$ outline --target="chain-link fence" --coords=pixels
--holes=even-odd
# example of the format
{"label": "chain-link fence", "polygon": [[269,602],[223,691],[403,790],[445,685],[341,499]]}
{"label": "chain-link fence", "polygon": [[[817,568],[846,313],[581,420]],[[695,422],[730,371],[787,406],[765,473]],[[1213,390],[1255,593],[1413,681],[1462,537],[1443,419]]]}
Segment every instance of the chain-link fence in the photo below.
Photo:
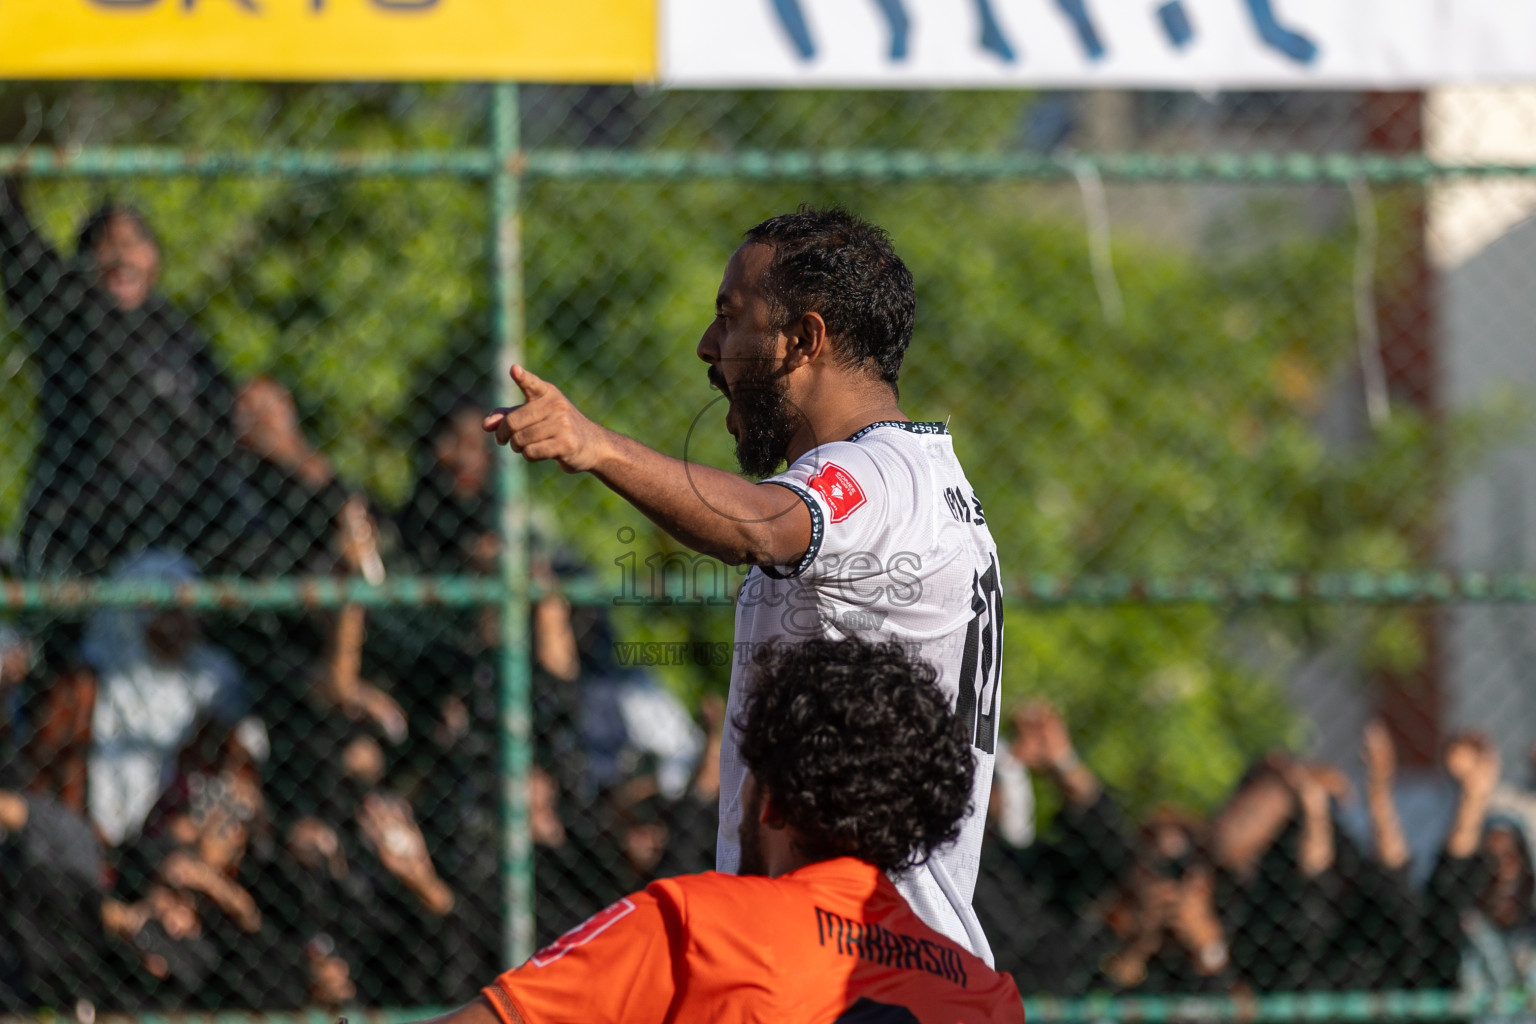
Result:
{"label": "chain-link fence", "polygon": [[840,202],[888,229],[918,282],[918,326],[900,383],[909,415],[948,422],[999,547],[1010,603],[1003,691],[1008,718],[976,903],[999,960],[1043,1019],[1222,1017],[1337,1020],[1530,1016],[1520,991],[1536,985],[1529,748],[1536,739],[1536,690],[1522,676],[1536,578],[1523,574],[1533,528],[1524,388],[1536,380],[1525,336],[1536,95],[1510,89],[1421,94],[670,92],[614,87],[5,84],[0,92],[0,266],[8,315],[0,343],[0,529],[7,538],[0,672],[0,1003],[6,1011],[441,1007],[469,999],[506,964],[649,879],[713,866],[718,740],[738,574],[687,553],[597,482],[495,456],[479,426],[515,356],[561,387],[592,417],[670,453],[729,467],[732,451],[693,345],[709,318],[722,266],[746,227],[802,203]]}

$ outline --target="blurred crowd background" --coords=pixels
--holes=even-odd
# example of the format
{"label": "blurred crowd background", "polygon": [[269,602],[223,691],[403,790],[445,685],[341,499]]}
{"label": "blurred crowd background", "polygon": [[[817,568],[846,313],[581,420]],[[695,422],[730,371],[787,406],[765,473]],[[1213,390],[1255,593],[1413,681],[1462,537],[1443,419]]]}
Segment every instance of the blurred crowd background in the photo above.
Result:
{"label": "blurred crowd background", "polygon": [[[1213,993],[1417,988],[1504,991],[1536,985],[1531,828],[1536,692],[1526,681],[1531,614],[1524,605],[1456,604],[1420,582],[1428,570],[1522,571],[1533,536],[1526,361],[1531,190],[1405,172],[1388,180],[1292,173],[1264,153],[1495,160],[1476,132],[1536,121],[1536,97],[1520,93],[728,93],[547,86],[521,89],[523,146],[569,153],[872,152],[887,168],[860,178],[529,177],[521,217],[528,364],[607,424],[695,460],[731,466],[730,443],[693,348],[741,230],[801,202],[839,201],[889,229],[918,282],[918,331],[902,376],[903,407],[917,419],[946,419],[987,511],[1011,590],[1003,689],[1009,712],[976,903],[999,960],[1027,994]],[[433,1006],[467,999],[505,964],[499,710],[505,613],[497,606],[244,607],[235,599],[213,609],[31,608],[0,620],[0,1010]],[[488,189],[447,171],[409,176],[19,175],[0,184],[0,575],[5,581],[487,577],[499,571],[497,459],[478,423],[496,396]],[[598,485],[533,466],[528,493],[533,751],[528,792],[540,942],[650,879],[710,867],[735,572],[691,557]],[[438,154],[485,143],[488,90],[475,86],[0,83],[0,144],[69,152],[133,144],[240,153],[327,147]],[[1033,173],[910,176],[899,163],[909,153],[1041,157]],[[1234,170],[1140,171],[1124,154],[1231,154]],[[1203,577],[1216,596],[1160,603],[1158,579]],[[1276,572],[1343,582],[1317,598],[1263,582]],[[1040,599],[1080,577],[1100,581],[1100,598]],[[1277,600],[1244,604],[1220,596],[1262,583]]]}

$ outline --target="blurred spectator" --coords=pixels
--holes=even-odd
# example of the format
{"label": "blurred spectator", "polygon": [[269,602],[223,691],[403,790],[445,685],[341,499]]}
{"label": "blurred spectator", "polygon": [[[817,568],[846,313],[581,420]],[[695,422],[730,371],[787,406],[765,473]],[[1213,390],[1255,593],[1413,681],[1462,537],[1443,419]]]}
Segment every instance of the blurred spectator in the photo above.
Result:
{"label": "blurred spectator", "polygon": [[277,868],[268,807],[261,774],[271,748],[262,721],[246,716],[233,729],[214,723],[205,726],[180,754],[178,776],[160,800],[145,828],[141,853],[155,861],[158,878],[190,896],[201,927],[215,951],[222,968],[200,988],[192,1004],[204,1008],[243,1005],[265,1009],[298,1008],[308,1001],[308,983],[299,943],[285,926],[284,915],[260,904],[263,882]]}
{"label": "blurred spectator", "polygon": [[[388,761],[383,748],[366,728],[356,731],[311,778],[315,811],[297,819],[290,828],[282,881],[270,884],[268,901],[321,970],[312,969],[311,987],[325,988],[332,1002],[346,988],[355,987],[361,1001],[371,1005],[426,1005],[440,1002],[455,946],[451,940],[458,897],[437,872],[425,839],[407,802],[386,788]],[[408,947],[400,938],[410,936]]]}
{"label": "blurred spectator", "polygon": [[311,1002],[333,1007],[348,1003],[356,997],[355,969],[362,964],[362,954],[389,922],[373,914],[374,908],[357,889],[337,830],[315,817],[295,820],[272,870],[262,877],[257,900],[279,919],[292,939],[290,954],[302,959],[309,977],[306,995]]}
{"label": "blurred spectator", "polygon": [[[117,845],[136,834],[173,776],[176,756],[204,715],[229,724],[237,720],[245,705],[240,673],[229,653],[204,641],[197,618],[181,608],[158,611],[103,609],[91,616],[82,653],[96,674],[97,684],[92,712],[87,803],[90,818],[108,844]],[[186,557],[166,552],[148,552],[129,561],[116,572],[115,579],[191,581],[197,574]]]}
{"label": "blurred spectator", "polygon": [[654,759],[657,791],[670,801],[683,796],[704,748],[704,736],[679,699],[648,673],[634,668],[583,680],[580,726],[588,770],[587,784],[597,789],[609,788],[636,774],[643,758]]}
{"label": "blurred spectator", "polygon": [[586,685],[591,679],[602,676],[612,659],[612,632],[607,608],[590,606],[574,607],[562,591],[567,583],[591,583],[590,574],[574,560],[559,554],[553,559],[539,555],[531,566],[535,580],[546,592],[532,608],[531,634],[534,650],[533,718],[537,757],[556,777],[563,791],[592,798],[597,788],[591,783],[589,754],[582,733],[587,706]]}
{"label": "blurred spectator", "polygon": [[1409,873],[1411,853],[1396,804],[1395,783],[1397,759],[1395,745],[1383,722],[1373,719],[1363,730],[1361,756],[1364,763],[1367,811],[1371,825],[1372,854],[1361,863],[1359,882],[1361,899],[1350,928],[1353,947],[1342,954],[1369,968],[1355,975],[1357,982],[1374,987],[1395,988],[1411,987],[1419,982],[1417,960],[1423,954],[1422,903],[1411,884]]}
{"label": "blurred spectator", "polygon": [[[386,555],[393,559],[398,546],[390,523],[362,493],[350,493],[336,478],[331,462],[313,448],[301,431],[292,393],[271,377],[258,377],[241,387],[234,416],[252,515],[220,567],[228,572],[267,577],[301,574],[356,574],[374,585],[384,580]],[[293,729],[282,729],[289,711],[307,701],[313,667],[328,651],[336,613],[322,612],[251,610],[230,626],[228,635],[232,648],[255,655],[247,659],[254,689],[264,695],[264,715],[276,726],[274,740],[279,764],[291,762],[296,737]],[[386,649],[382,660],[403,661],[389,644],[403,632],[395,621],[401,612],[382,609],[373,613],[373,647]]]}
{"label": "blurred spectator", "polygon": [[91,719],[96,702],[97,678],[91,668],[73,657],[47,683],[41,698],[37,719],[33,724],[27,746],[28,760],[34,770],[26,789],[42,794],[51,795],[73,810],[84,814],[91,739]]}
{"label": "blurred spectator", "polygon": [[[390,694],[362,677],[367,614],[362,605],[348,604],[327,617],[316,615],[318,656],[308,653],[308,644],[287,653],[298,663],[284,666],[284,674],[266,687],[266,702],[273,725],[272,742],[276,770],[272,782],[279,806],[303,814],[315,813],[314,771],[332,757],[342,737],[358,723],[370,723],[392,746],[402,744],[410,732],[405,711]],[[342,564],[357,573],[365,563],[378,562],[377,532],[361,498],[353,497],[344,502],[340,519]]]}
{"label": "blurred spectator", "polygon": [[360,676],[367,613],[361,605],[346,605],[337,612],[322,661],[305,672],[305,684],[274,730],[273,745],[283,752],[272,783],[282,810],[300,817],[319,816],[335,828],[341,819],[349,817],[362,792],[384,780],[386,760],[381,742],[397,747],[410,735],[406,712],[385,690]]}
{"label": "blurred spectator", "polygon": [[27,741],[27,735],[22,722],[24,687],[33,670],[34,650],[31,638],[8,623],[0,622],[0,788],[19,788],[30,778],[23,754]]}
{"label": "blurred spectator", "polygon": [[494,490],[492,442],[481,426],[487,408],[484,403],[466,394],[439,408],[447,408],[428,430],[420,475],[400,518],[400,533],[424,572],[435,574],[493,573],[500,550],[497,506]]}
{"label": "blurred spectator", "polygon": [[1343,791],[1343,780],[1311,765],[1294,763],[1287,755],[1274,755],[1251,768],[1211,826],[1211,848],[1221,887],[1219,899],[1231,944],[1231,956],[1244,981],[1256,991],[1279,991],[1318,985],[1331,938],[1338,925],[1336,908],[1341,891],[1335,872],[1336,849],[1330,802]]}
{"label": "blurred spectator", "polygon": [[1444,764],[1459,789],[1456,817],[1430,881],[1426,930],[1434,945],[1425,970],[1436,987],[1460,987],[1478,994],[1527,990],[1536,984],[1536,921],[1533,917],[1533,899],[1536,895],[1528,804],[1509,792],[1499,793],[1500,761],[1496,747],[1483,735],[1473,734],[1455,738],[1446,748]]}
{"label": "blurred spectator", "polygon": [[[291,392],[274,378],[262,376],[243,383],[234,399],[233,418],[236,442],[251,456],[241,462],[253,512],[242,531],[238,546],[226,553],[223,570],[263,577],[332,572],[339,554],[338,531],[346,532],[342,511],[348,495],[337,481],[331,462],[311,446],[300,429],[296,405]],[[379,580],[376,551],[369,559],[373,583]]]}
{"label": "blurred spectator", "polygon": [[[496,571],[500,550],[491,443],[480,426],[484,405],[464,392],[436,407],[435,418],[418,450],[418,480],[398,519],[401,542],[421,573],[436,575],[486,575]],[[468,700],[467,683],[483,670],[495,674],[495,655],[500,647],[500,610],[494,607],[421,609],[412,616],[418,641],[410,674],[416,698],[406,702],[436,717],[445,712],[444,699]],[[553,574],[544,568],[537,581],[547,586]],[[541,661],[548,659],[549,643],[543,643]],[[546,692],[546,687],[536,686],[535,694]]]}
{"label": "blurred spectator", "polygon": [[[574,783],[585,797],[612,788],[641,773],[644,762],[654,774],[659,793],[670,802],[683,797],[705,750],[706,736],[680,701],[648,670],[620,665],[615,655],[612,628],[605,608],[581,608],[580,634],[567,604],[564,609],[570,640],[562,640],[576,653],[576,661],[563,669],[573,679],[579,674],[579,696],[575,712],[584,770],[582,778]],[[540,613],[536,611],[535,628],[540,629]],[[561,649],[552,638],[546,647]],[[552,662],[551,673],[560,670]]]}
{"label": "blurred spectator", "polygon": [[263,375],[250,379],[241,385],[235,398],[234,426],[238,443],[270,465],[286,470],[295,479],[314,489],[325,488],[335,481],[335,471],[329,459],[312,447],[300,429],[296,404],[291,391],[272,377]]}
{"label": "blurred spectator", "polygon": [[32,575],[96,574],[137,549],[165,547],[186,552],[202,567],[226,547],[242,520],[238,478],[228,465],[235,444],[228,417],[233,406],[231,390],[202,336],[186,317],[155,292],[161,254],[154,234],[139,213],[111,202],[94,212],[80,228],[75,261],[66,261],[32,228],[16,181],[0,181],[0,277],[12,315],[20,321],[39,371],[41,436],[21,531],[21,562]]}
{"label": "blurred spectator", "polygon": [[101,919],[107,935],[130,948],[140,970],[125,977],[103,1001],[111,1009],[178,1009],[188,1004],[218,968],[218,951],[204,931],[194,895],[163,880],[152,882],[143,898],[129,905],[109,898],[102,901]]}
{"label": "blurred spectator", "polygon": [[217,952],[203,933],[191,895],[158,878],[142,900],[129,904],[109,897],[104,851],[86,820],[49,798],[0,790],[0,829],[9,836],[4,845],[12,847],[14,871],[5,878],[4,924],[15,930],[26,963],[24,1002],[30,1006],[100,1006],[118,1011],[179,1008],[204,985],[217,965]]}
{"label": "blurred spectator", "polygon": [[[1352,990],[1383,986],[1400,966],[1401,957],[1389,956],[1392,942],[1406,942],[1414,927],[1413,908],[1404,888],[1402,865],[1379,860],[1394,844],[1377,823],[1377,857],[1368,857],[1336,826],[1336,804],[1352,795],[1348,779],[1335,767],[1273,754],[1250,769],[1212,825],[1212,854],[1218,870],[1217,903],[1230,938],[1232,961],[1243,987],[1255,991],[1310,989]],[[1367,761],[1378,755],[1367,746]],[[1372,786],[1377,791],[1385,784],[1378,779]]]}
{"label": "blurred spectator", "polygon": [[530,830],[534,845],[536,892],[535,924],[537,944],[542,948],[570,927],[571,920],[586,920],[611,902],[614,884],[607,867],[618,857],[617,847],[597,844],[589,820],[567,824],[560,814],[560,792],[554,776],[536,765],[529,776],[529,800]]}
{"label": "blurred spectator", "polygon": [[[408,801],[394,785],[391,761],[412,731],[402,707],[381,688],[361,677],[364,612],[360,606],[347,606],[338,615],[325,661],[314,673],[307,696],[285,726],[294,733],[293,761],[282,773],[285,806],[294,816],[282,865],[283,882],[270,888],[269,905],[283,904],[288,923],[311,965],[311,989],[322,1002],[345,1001],[348,990],[370,1005],[429,1005],[461,994],[454,981],[475,966],[472,946],[462,941],[462,900],[439,872],[427,840]],[[411,935],[409,950],[401,946],[400,935]],[[291,900],[292,891],[302,895],[296,906]]]}
{"label": "blurred spectator", "polygon": [[705,739],[693,778],[686,791],[679,797],[666,803],[663,817],[669,834],[665,852],[656,870],[658,878],[713,870],[718,829],[719,758],[725,725],[726,707],[724,697],[709,692],[700,699],[700,713]]}
{"label": "blurred spectator", "polygon": [[1123,898],[1111,917],[1121,947],[1103,963],[1105,975],[1116,988],[1135,992],[1227,992],[1233,983],[1230,947],[1214,903],[1214,872],[1202,849],[1201,824],[1194,818],[1173,810],[1154,813],[1140,829],[1133,866]]}
{"label": "blurred spectator", "polygon": [[0,873],[0,931],[11,937],[20,961],[20,974],[9,979],[7,997],[2,1000],[12,1010],[41,1005],[73,1005],[76,998],[101,998],[109,993],[104,986],[101,903],[106,880],[102,846],[84,819],[50,798],[0,790],[0,853],[6,869]]}
{"label": "blurred spectator", "polygon": [[[1013,716],[1014,738],[1010,748],[999,751],[974,906],[992,945],[998,969],[1012,973],[1022,992],[1081,994],[1090,989],[1111,941],[1104,924],[1104,900],[1113,893],[1132,861],[1129,834],[1118,807],[1076,752],[1063,719],[1048,703],[1034,702],[1017,710]],[[1035,837],[1026,771],[1052,785],[1061,798],[1061,808],[1045,838]]]}
{"label": "blurred spectator", "polygon": [[[610,793],[623,860],[619,865],[620,887],[624,889],[624,882],[638,882],[641,889],[657,876],[671,837],[665,811],[665,802],[658,793],[654,776],[647,775],[630,780]],[[625,891],[635,891],[632,886]]]}

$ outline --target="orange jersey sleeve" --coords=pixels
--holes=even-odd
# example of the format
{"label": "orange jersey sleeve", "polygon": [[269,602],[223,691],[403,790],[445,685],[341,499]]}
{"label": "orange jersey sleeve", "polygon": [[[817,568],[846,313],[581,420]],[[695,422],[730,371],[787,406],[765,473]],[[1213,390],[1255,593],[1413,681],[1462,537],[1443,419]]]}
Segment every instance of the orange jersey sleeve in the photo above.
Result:
{"label": "orange jersey sleeve", "polygon": [[663,1021],[672,1005],[676,991],[676,972],[681,964],[681,932],[675,912],[648,892],[639,892],[616,902],[537,952],[523,965],[501,975],[483,992],[503,1024],[514,1024],[513,1006],[526,1024],[606,1024],[610,1022]]}

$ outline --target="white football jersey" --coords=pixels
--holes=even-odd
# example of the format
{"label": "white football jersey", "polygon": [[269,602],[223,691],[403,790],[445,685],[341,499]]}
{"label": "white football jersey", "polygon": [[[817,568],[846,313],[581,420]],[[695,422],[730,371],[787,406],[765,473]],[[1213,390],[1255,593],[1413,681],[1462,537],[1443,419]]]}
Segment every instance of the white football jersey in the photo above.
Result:
{"label": "white football jersey", "polygon": [[997,553],[981,506],[954,453],[945,424],[893,421],[871,424],[847,440],[819,445],[769,481],[789,488],[804,501],[812,517],[811,545],[797,565],[752,569],[737,596],[733,666],[726,729],[720,759],[721,782],[717,869],[734,873],[739,867],[740,794],[746,772],[734,723],[743,706],[753,652],[765,644],[851,637],[900,643],[938,669],[938,682],[971,731],[977,765],[972,807],[957,841],[936,851],[929,863],[893,879],[914,909],[928,924],[992,964],[992,953],[971,908],[997,742],[1002,636],[1002,601]]}

